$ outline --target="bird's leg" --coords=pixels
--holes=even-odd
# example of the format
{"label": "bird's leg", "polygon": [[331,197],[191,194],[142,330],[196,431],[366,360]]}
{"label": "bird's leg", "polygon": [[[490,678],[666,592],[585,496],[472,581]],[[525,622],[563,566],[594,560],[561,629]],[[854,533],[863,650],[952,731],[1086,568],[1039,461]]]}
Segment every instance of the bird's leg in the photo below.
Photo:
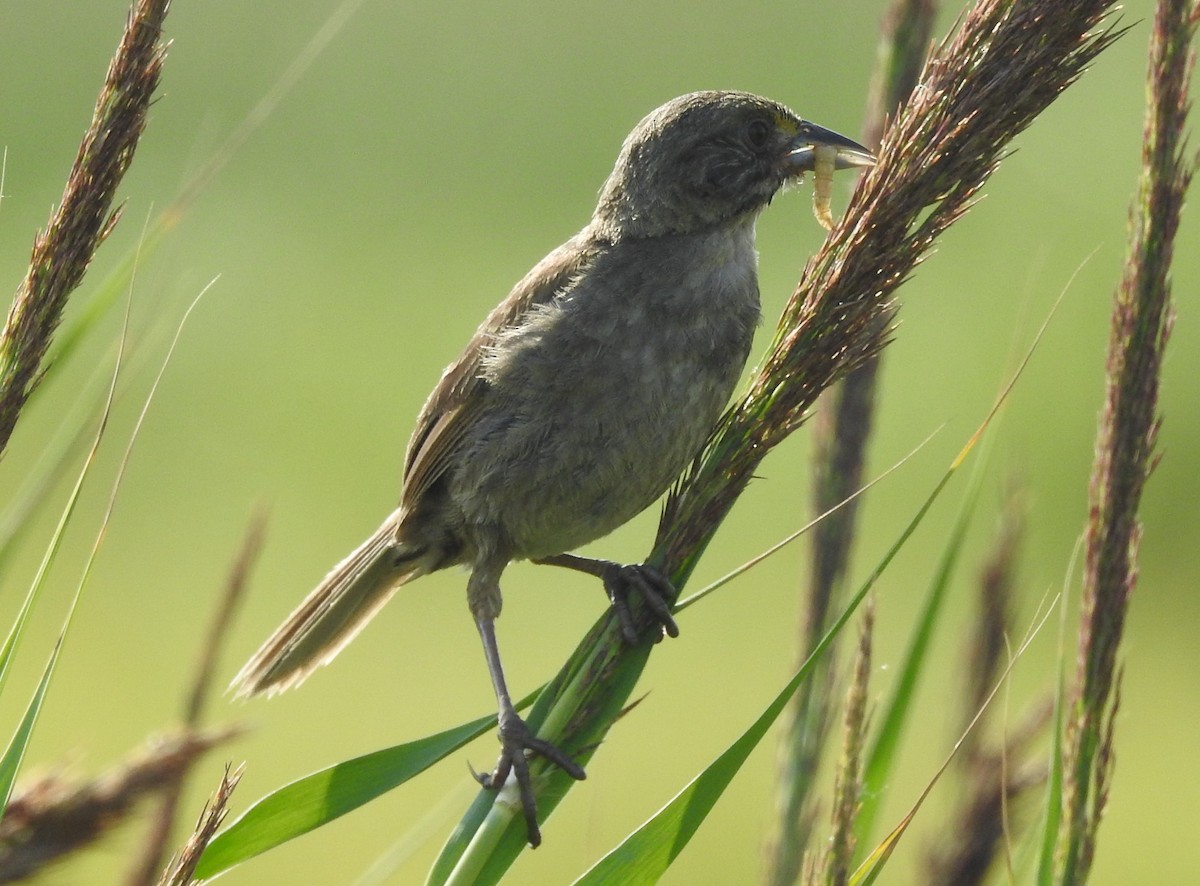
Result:
{"label": "bird's leg", "polygon": [[553,565],[575,570],[599,577],[602,581],[621,626],[623,636],[630,646],[638,642],[638,631],[628,604],[628,595],[635,590],[641,594],[653,618],[660,624],[662,632],[671,637],[678,637],[679,630],[672,614],[671,605],[678,593],[669,580],[657,570],[645,564],[622,565],[611,561],[592,559],[564,553],[532,561],[539,564]]}
{"label": "bird's leg", "polygon": [[567,755],[551,743],[537,737],[515,711],[506,684],[494,630],[494,618],[476,616],[476,623],[483,645],[489,671],[497,699],[499,735],[502,746],[501,754],[493,773],[477,774],[476,778],[484,788],[498,790],[503,787],[511,773],[516,780],[525,817],[529,845],[535,849],[541,841],[537,815],[536,799],[532,785],[526,751],[538,753],[562,769],[573,778],[581,780],[585,778],[585,771]]}

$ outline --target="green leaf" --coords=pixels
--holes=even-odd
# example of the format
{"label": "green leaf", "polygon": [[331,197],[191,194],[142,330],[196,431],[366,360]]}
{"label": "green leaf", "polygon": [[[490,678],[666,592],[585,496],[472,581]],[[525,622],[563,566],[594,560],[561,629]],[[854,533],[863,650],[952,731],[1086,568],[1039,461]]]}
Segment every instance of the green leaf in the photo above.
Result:
{"label": "green leaf", "polygon": [[[589,640],[605,633],[607,623],[617,632],[616,620],[605,614],[551,682],[531,694],[527,701],[535,700],[525,722],[539,736],[571,734],[571,743],[560,745],[585,768],[612,724],[619,719],[647,660],[651,643],[630,647],[619,639],[615,644],[602,644],[602,654],[609,656],[602,665],[593,656]],[[498,883],[528,843],[524,819],[503,791],[481,790],[442,849],[427,877],[427,886],[469,883],[476,886]],[[541,819],[546,820],[576,782],[563,771],[537,756],[529,761]],[[586,729],[567,728],[564,719],[572,718],[586,685],[595,679],[597,667],[604,671],[608,691],[593,700]]]}
{"label": "green leaf", "polygon": [[752,751],[778,717],[793,694],[807,676],[817,658],[860,600],[859,596],[815,651],[749,729],[654,816],[576,881],[576,886],[601,886],[608,883],[626,886],[655,883],[687,844]]}
{"label": "green leaf", "polygon": [[[1066,698],[1066,687],[1060,663],[1056,690],[1052,726],[1052,742],[1050,752],[1050,768],[1047,779],[1044,814],[1045,818],[1040,850],[1036,882],[1041,886],[1053,886],[1055,879],[1055,856],[1062,814],[1064,723],[1064,706]],[[1065,662],[1065,639],[1062,633],[1063,627],[1060,622],[1060,632],[1058,662]]]}
{"label": "green leaf", "polygon": [[860,866],[851,876],[847,882],[848,886],[870,886],[876,881],[884,866],[891,856],[900,839],[915,816],[917,808],[913,808],[903,819],[868,856]]}
{"label": "green leaf", "polygon": [[880,726],[863,770],[862,800],[855,824],[856,841],[859,846],[867,845],[892,769],[899,743],[910,712],[917,684],[926,660],[929,646],[950,584],[982,486],[983,471],[979,468],[973,472],[972,480],[956,522],[948,539],[905,656],[898,671],[893,692],[880,719]]}
{"label": "green leaf", "polygon": [[655,883],[687,844],[748,756],[778,717],[793,695],[923,519],[948,482],[961,460],[961,455],[941,479],[914,516],[799,669],[751,727],[654,816],[599,861],[576,882],[576,886],[632,886]]}
{"label": "green leaf", "polygon": [[1023,656],[1042,629],[1053,611],[1053,604],[1047,613],[1038,617],[1025,638],[1010,659],[1007,665],[977,711],[930,780],[923,789],[913,805],[900,822],[868,856],[848,881],[849,886],[868,886],[873,883],[918,812],[961,749],[969,736],[982,720],[983,716],[1011,674],[1016,664]]}
{"label": "green leaf", "polygon": [[61,514],[33,581],[18,611],[16,618],[0,648],[0,694],[5,686],[11,662],[18,648],[29,618],[45,584],[45,580],[61,546],[66,529],[69,524],[104,431],[104,418],[83,466]]}
{"label": "green leaf", "polygon": [[[49,571],[54,562],[78,502],[83,485],[93,466],[96,454],[104,436],[114,399],[125,339],[128,331],[128,315],[127,311],[119,349],[102,415],[90,449],[61,514],[33,581],[23,601],[16,618],[0,648],[0,693],[5,685],[11,664],[35,604],[42,592]],[[87,561],[87,566],[73,597],[64,624],[31,700],[0,762],[0,807],[7,805],[18,772],[39,714],[64,641],[99,543],[99,537]]]}
{"label": "green leaf", "polygon": [[6,807],[11,794],[12,788],[24,757],[35,723],[40,712],[62,643],[60,638],[53,648],[51,656],[22,719],[0,761],[0,795]]}
{"label": "green leaf", "polygon": [[209,878],[263,852],[317,828],[357,808],[402,784],[492,728],[497,720],[493,713],[434,735],[351,759],[303,777],[263,797],[211,842],[202,856],[196,871],[197,878]]}

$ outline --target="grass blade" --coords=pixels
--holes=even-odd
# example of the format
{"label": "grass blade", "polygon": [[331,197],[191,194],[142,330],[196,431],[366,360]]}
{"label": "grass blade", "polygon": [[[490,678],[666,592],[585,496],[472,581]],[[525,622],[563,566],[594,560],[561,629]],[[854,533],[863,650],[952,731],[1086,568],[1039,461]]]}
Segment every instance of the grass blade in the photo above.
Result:
{"label": "grass blade", "polygon": [[[1057,677],[1052,720],[1050,762],[1045,803],[1045,826],[1039,853],[1037,880],[1038,886],[1053,886],[1055,857],[1059,829],[1061,825],[1064,779],[1063,758],[1066,715],[1066,682],[1061,665]],[[1079,560],[1083,544],[1083,537],[1081,534],[1071,560],[1072,567],[1064,580],[1061,598],[1065,600],[1073,583],[1074,564]],[[1066,606],[1061,606],[1060,612],[1058,662],[1066,662]]]}
{"label": "grass blade", "polygon": [[900,739],[912,708],[912,700],[927,657],[928,650],[982,487],[983,471],[975,471],[959,514],[949,536],[905,656],[898,670],[893,691],[880,718],[880,727],[864,765],[862,801],[855,828],[857,845],[866,845],[883,798],[883,789],[890,777]]}
{"label": "grass blade", "polygon": [[[898,742],[910,709],[914,690],[924,662],[930,640],[982,486],[982,471],[976,470],[959,516],[950,535],[907,654],[899,672],[894,693],[881,720],[881,727],[864,769],[862,806],[856,829],[858,845],[866,845],[882,798],[882,791],[890,772]],[[1001,390],[988,414],[967,444],[950,465],[942,480],[943,485],[958,468],[974,445],[981,440],[1027,367],[1070,287],[1069,280],[1056,299],[1012,375]]]}
{"label": "grass blade", "polygon": [[[176,333],[143,405],[121,460],[105,512],[56,642],[34,694],[18,728],[0,761],[0,799],[7,804],[43,701],[80,599],[103,541],[116,503],[117,495],[134,446],[152,401],[189,317],[200,300],[213,284],[210,283],[197,295],[180,320]],[[17,621],[0,651],[0,688],[30,613],[58,550],[83,486],[105,433],[115,398],[129,327],[130,301],[127,306],[115,364],[106,400],[94,440],[31,588],[24,601]]]}
{"label": "grass blade", "polygon": [[[0,652],[0,694],[6,681],[8,670],[34,606],[40,594],[51,566],[55,559],[78,500],[85,480],[93,464],[110,416],[120,370],[125,336],[128,330],[129,312],[127,307],[121,341],[102,414],[92,444],[27,594]],[[6,806],[35,724],[83,584],[82,579],[68,613],[66,621],[24,715],[0,762],[0,808]],[[92,558],[96,555],[93,547]]]}
{"label": "grass blade", "polygon": [[765,734],[882,574],[922,521],[975,441],[974,436],[922,504],[913,518],[814,648],[809,656],[754,724],[668,804],[576,881],[576,886],[592,886],[655,883],[683,849],[749,755]]}
{"label": "grass blade", "polygon": [[440,733],[342,762],[299,779],[261,798],[209,844],[196,867],[197,878],[209,878],[265,851],[311,831],[355,809],[402,784],[495,726],[495,714],[490,714]]}
{"label": "grass blade", "polygon": [[849,886],[866,886],[874,882],[919,810],[972,732],[981,721],[984,714],[1007,680],[1016,664],[1022,657],[1054,611],[1057,597],[1043,614],[1035,619],[1034,624],[983,702],[931,779],[921,792],[913,806],[902,818],[900,822],[868,856],[849,880]]}
{"label": "grass blade", "polygon": [[815,651],[751,727],[654,816],[576,881],[576,886],[600,886],[610,884],[654,884],[686,845],[746,760],[778,716],[801,683],[808,675],[819,653]]}
{"label": "grass blade", "polygon": [[41,677],[29,704],[0,761],[0,795],[4,799],[1,807],[6,807],[22,762],[47,690],[54,666],[62,645],[61,640],[54,645],[50,659]]}

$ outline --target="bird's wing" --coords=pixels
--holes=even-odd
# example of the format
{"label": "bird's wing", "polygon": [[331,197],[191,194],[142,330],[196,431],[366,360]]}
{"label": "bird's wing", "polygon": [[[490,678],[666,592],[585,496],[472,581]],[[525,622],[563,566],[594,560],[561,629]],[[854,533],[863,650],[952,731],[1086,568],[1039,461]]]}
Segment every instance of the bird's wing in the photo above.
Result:
{"label": "bird's wing", "polygon": [[473,423],[484,400],[480,395],[488,383],[480,374],[486,348],[500,333],[520,324],[529,310],[536,305],[547,303],[579,277],[594,257],[596,251],[581,234],[547,255],[486,318],[461,354],[443,373],[439,382],[424,404],[408,446],[405,461],[402,506],[411,509],[445,471],[452,455]]}

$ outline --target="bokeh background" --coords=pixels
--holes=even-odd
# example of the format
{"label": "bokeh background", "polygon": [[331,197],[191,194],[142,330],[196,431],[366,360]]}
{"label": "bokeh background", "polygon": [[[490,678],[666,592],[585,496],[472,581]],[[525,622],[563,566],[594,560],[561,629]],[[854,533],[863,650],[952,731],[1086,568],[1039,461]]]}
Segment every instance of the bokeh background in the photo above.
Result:
{"label": "bokeh background", "polygon": [[[364,2],[138,269],[132,311],[138,346],[105,448],[0,712],[10,729],[41,666],[97,524],[120,453],[172,328],[191,297],[219,275],[189,324],[136,448],[107,539],[29,755],[32,765],[96,773],[176,718],[214,601],[251,511],[270,507],[269,540],[222,662],[222,683],[315,582],[395,504],[404,442],[425,395],[482,317],[533,262],[583,224],[624,135],[648,109],[694,88],[733,87],[764,93],[839,131],[858,132],[883,3],[530,2],[512,5]],[[990,457],[983,501],[883,820],[894,822],[909,806],[957,737],[960,672],[974,583],[1008,485],[1026,489],[1030,524],[1020,572],[1024,620],[1063,584],[1085,516],[1087,481],[1102,384],[1109,304],[1124,252],[1126,214],[1138,162],[1150,2],[1133,0],[1120,20],[1132,29],[1021,139],[979,203],[902,291],[901,326],[887,356],[871,464],[880,471],[940,426],[936,439],[870,496],[856,559],[860,577],[878,559],[977,424],[1060,291],[1067,297],[1007,408]],[[1179,316],[1164,369],[1162,463],[1147,489],[1141,579],[1128,624],[1116,774],[1093,883],[1186,882],[1200,866],[1195,833],[1200,805],[1200,597],[1200,477],[1198,220],[1185,216],[1174,280]],[[684,616],[681,638],[658,649],[641,683],[649,698],[621,723],[547,828],[545,846],[518,862],[514,883],[567,882],[664,802],[750,723],[791,672],[803,549],[797,545]],[[248,722],[251,734],[200,766],[184,807],[188,827],[228,759],[248,762],[234,812],[274,787],[328,763],[444,729],[492,709],[493,700],[457,573],[444,572],[404,591],[339,661],[294,694],[241,706],[217,699],[210,720]],[[336,9],[330,0],[180,3],[168,17],[171,46],[160,97],[125,188],[126,215],[78,295],[86,299],[282,75]],[[2,288],[12,292],[22,275],[33,234],[58,196],[126,12],[123,0],[53,0],[5,7],[0,72],[0,141],[8,151],[0,237]],[[491,736],[372,806],[232,872],[227,883],[350,883],[385,854],[401,859],[389,883],[417,883],[472,794],[466,761],[486,769],[496,753]],[[601,591],[585,578],[519,564],[508,571],[500,641],[518,695],[550,676],[604,607]],[[758,752],[666,879],[679,884],[754,882],[772,797],[774,740]],[[771,457],[704,558],[696,586],[736,565],[806,520],[806,431]],[[883,699],[966,482],[959,480],[880,584],[873,697]],[[121,318],[114,312],[25,417],[0,468],[3,495],[12,496],[65,415],[101,390]],[[766,333],[821,235],[804,189],[776,200],[758,227]],[[1014,721],[1057,678],[1057,630],[1050,628],[1019,665],[998,719]],[[143,835],[139,826],[48,875],[47,883],[118,883]],[[939,787],[890,867],[887,882],[919,882],[922,854],[952,823],[942,817],[953,787]],[[64,481],[0,583],[2,614],[15,612],[69,485]],[[647,552],[658,515],[652,510],[591,550],[632,561]],[[943,34],[960,8],[948,3],[937,32]],[[847,181],[835,188],[835,210],[845,207]]]}

